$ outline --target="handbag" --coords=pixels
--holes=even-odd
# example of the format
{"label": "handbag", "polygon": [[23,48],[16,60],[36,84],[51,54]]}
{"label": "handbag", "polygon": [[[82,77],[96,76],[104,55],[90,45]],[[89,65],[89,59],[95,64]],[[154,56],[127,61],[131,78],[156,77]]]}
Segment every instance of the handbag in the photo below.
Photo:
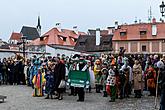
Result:
{"label": "handbag", "polygon": [[60,84],[59,84],[58,88],[65,88],[66,84],[65,80],[61,80]]}

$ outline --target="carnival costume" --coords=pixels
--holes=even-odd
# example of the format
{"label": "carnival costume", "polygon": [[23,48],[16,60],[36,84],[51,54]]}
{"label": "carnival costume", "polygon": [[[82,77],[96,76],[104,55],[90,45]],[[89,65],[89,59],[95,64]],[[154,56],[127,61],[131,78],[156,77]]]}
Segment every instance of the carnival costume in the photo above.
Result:
{"label": "carnival costume", "polygon": [[140,64],[137,64],[137,62],[135,59],[135,63],[133,67],[133,82],[134,80],[133,85],[134,83],[134,88],[135,98],[140,98],[141,96],[142,82],[142,68]]}
{"label": "carnival costume", "polygon": [[95,82],[96,92],[96,93],[100,93],[101,86],[100,82],[101,74],[101,61],[98,59],[97,59],[94,66]]}
{"label": "carnival costume", "polygon": [[46,81],[44,77],[44,73],[45,74],[40,67],[38,70],[38,73],[35,75],[34,76],[32,81],[34,85],[34,89],[33,96],[35,97],[37,97],[35,96],[40,97],[44,95],[43,92],[43,87]]}
{"label": "carnival costume", "polygon": [[100,82],[103,88],[103,95],[104,93],[103,97],[107,97],[106,86],[107,79],[108,73],[108,69],[107,68],[103,68],[101,71],[102,75],[101,74]]}
{"label": "carnival costume", "polygon": [[124,97],[129,97],[129,91],[131,91],[130,83],[132,80],[132,70],[130,66],[128,64],[128,58],[125,57],[124,60],[124,65],[121,67],[120,72],[120,88],[121,86],[120,90],[121,88],[120,93],[120,98],[122,99]]}
{"label": "carnival costume", "polygon": [[81,60],[77,61],[74,61],[78,63],[77,64],[75,67],[76,67],[75,70],[70,70],[68,76],[68,82],[70,86],[75,87],[75,91],[76,89],[78,96],[78,100],[76,101],[84,101],[85,97],[85,93],[84,89],[87,88],[89,88],[90,82],[90,77],[88,69],[88,65],[87,65],[85,60]]}
{"label": "carnival costume", "polygon": [[146,70],[147,84],[148,90],[150,91],[150,95],[155,95],[156,81],[156,72],[152,66],[150,65],[148,69]]}
{"label": "carnival costume", "polygon": [[47,70],[45,75],[46,83],[45,88],[45,92],[47,95],[46,99],[50,98],[49,97],[50,94],[52,100],[53,97],[52,97],[54,90],[54,78],[53,74],[51,70]]}
{"label": "carnival costume", "polygon": [[33,82],[32,81],[35,75],[37,75],[39,67],[41,66],[41,63],[39,59],[35,59],[34,58],[33,63],[29,69],[30,75],[30,82],[29,80],[30,84],[30,86],[31,84],[33,89]]}
{"label": "carnival costume", "polygon": [[115,73],[112,68],[111,70],[110,68],[109,73],[109,74],[107,78],[106,88],[107,92],[110,96],[111,100],[110,98],[110,102],[114,102],[116,98],[116,78]]}

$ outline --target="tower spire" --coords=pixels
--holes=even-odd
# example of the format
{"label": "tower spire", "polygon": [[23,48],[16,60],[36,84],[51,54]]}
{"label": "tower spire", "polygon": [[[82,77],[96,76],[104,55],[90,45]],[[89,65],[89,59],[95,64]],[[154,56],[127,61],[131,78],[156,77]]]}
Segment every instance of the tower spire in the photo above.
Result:
{"label": "tower spire", "polygon": [[135,20],[134,22],[136,25],[137,21],[137,17],[135,17]]}
{"label": "tower spire", "polygon": [[152,9],[150,5],[150,9],[148,11],[148,21],[151,22],[152,18]]}
{"label": "tower spire", "polygon": [[41,27],[40,20],[40,16],[38,16],[38,21],[37,26],[37,30],[40,36],[41,36]]}

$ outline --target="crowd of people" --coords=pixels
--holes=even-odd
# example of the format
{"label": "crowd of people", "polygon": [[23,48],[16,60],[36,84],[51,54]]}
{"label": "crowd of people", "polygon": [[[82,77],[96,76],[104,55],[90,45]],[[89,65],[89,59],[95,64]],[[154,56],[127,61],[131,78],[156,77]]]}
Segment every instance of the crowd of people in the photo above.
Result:
{"label": "crowd of people", "polygon": [[[84,56],[86,55],[76,55],[69,57],[65,56],[65,55],[53,57],[49,56],[48,58],[43,56],[38,58],[35,56],[25,61],[23,58],[18,55],[15,57],[6,59],[5,57],[0,63],[0,80],[1,84],[8,84],[13,85],[26,84],[34,89],[33,96],[42,96],[46,95],[45,99],[56,99],[63,100],[63,93],[67,90],[66,86],[62,86],[68,82],[68,75],[71,70],[87,71],[90,75],[90,86],[87,88],[79,88],[69,85],[70,93],[69,95],[78,95],[79,97],[77,101],[84,101],[85,97],[85,90],[88,90],[90,93],[94,88],[96,93],[102,93],[104,97],[110,97],[110,102],[114,102],[117,99],[129,98],[132,93],[135,98],[141,98],[144,90],[150,92],[149,96],[156,96],[156,89],[158,89],[158,92],[161,96],[161,110],[164,110],[165,101],[165,70],[164,66],[165,60],[165,55],[125,55],[122,51],[118,55],[108,54],[103,54],[100,56],[90,55]],[[80,62],[74,62],[78,60]]]}
{"label": "crowd of people", "polygon": [[1,84],[5,84],[8,85],[6,84],[15,85],[24,84],[24,85],[26,84],[24,70],[24,65],[25,65],[23,60],[21,56],[16,56],[18,57],[13,57],[0,59],[0,86]]}

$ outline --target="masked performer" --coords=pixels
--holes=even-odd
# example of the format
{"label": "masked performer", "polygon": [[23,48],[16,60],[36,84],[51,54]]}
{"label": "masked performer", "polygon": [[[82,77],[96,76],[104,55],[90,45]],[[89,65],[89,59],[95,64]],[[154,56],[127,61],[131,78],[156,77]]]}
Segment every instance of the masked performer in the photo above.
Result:
{"label": "masked performer", "polygon": [[95,80],[96,93],[100,93],[101,87],[100,81],[101,75],[101,62],[98,58],[95,62],[94,68]]}

